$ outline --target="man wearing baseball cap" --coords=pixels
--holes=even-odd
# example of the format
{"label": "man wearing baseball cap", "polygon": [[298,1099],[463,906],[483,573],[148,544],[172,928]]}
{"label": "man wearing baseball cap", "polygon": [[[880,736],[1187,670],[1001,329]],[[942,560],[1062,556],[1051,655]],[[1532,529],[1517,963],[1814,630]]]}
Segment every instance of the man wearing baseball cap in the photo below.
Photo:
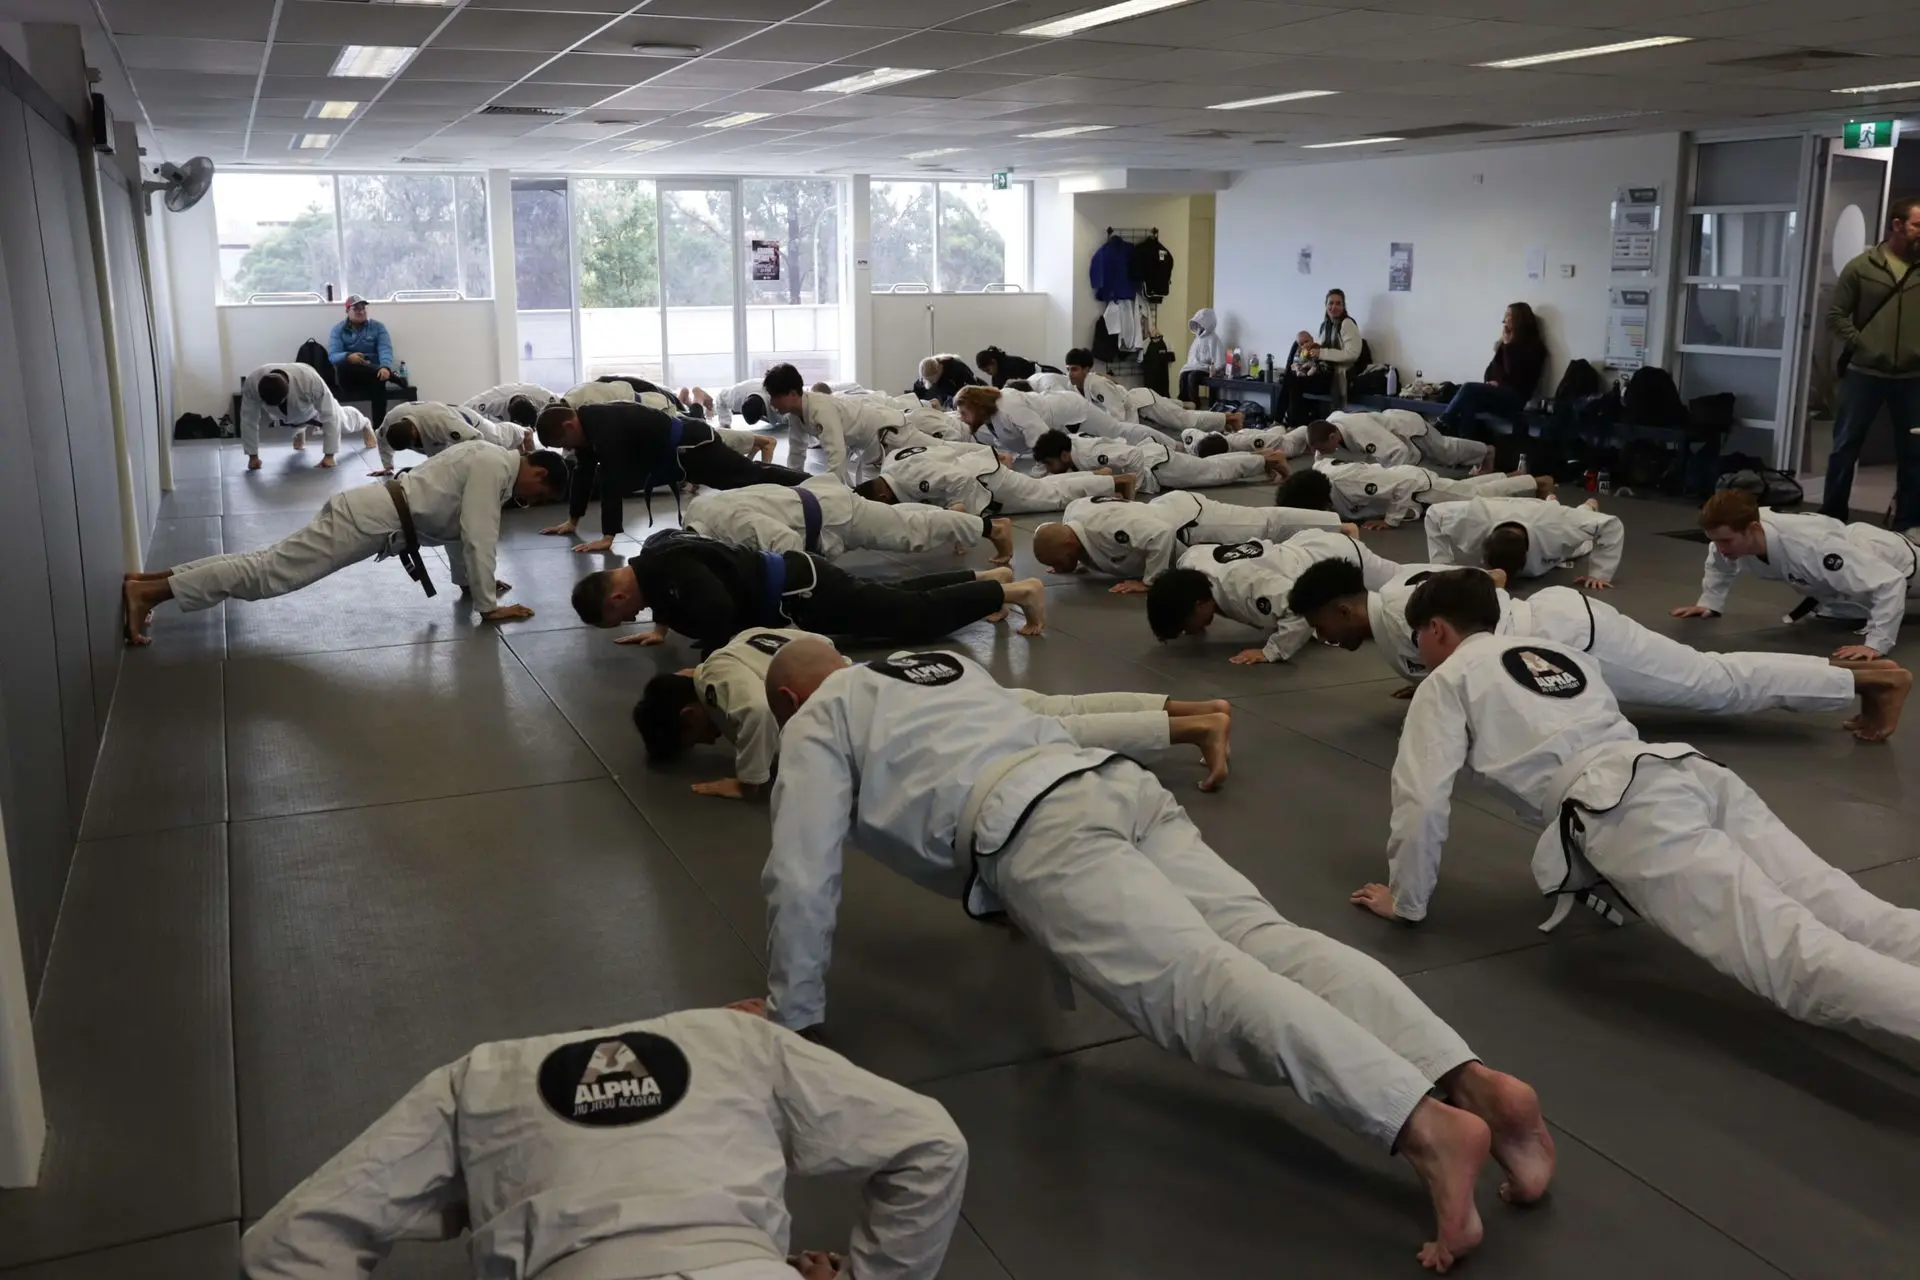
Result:
{"label": "man wearing baseball cap", "polygon": [[412,399],[402,371],[395,360],[389,331],[382,322],[369,319],[366,298],[351,294],[346,300],[346,317],[332,328],[328,351],[336,372],[342,399],[368,399],[371,403],[371,420],[376,423],[384,422],[390,399]]}

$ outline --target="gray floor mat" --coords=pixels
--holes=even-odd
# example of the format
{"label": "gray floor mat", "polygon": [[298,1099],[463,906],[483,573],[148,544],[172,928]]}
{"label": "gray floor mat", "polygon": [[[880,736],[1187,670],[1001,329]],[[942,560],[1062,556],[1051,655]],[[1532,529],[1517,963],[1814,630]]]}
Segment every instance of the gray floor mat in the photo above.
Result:
{"label": "gray floor mat", "polygon": [[1553,1120],[1610,1159],[1786,1272],[1803,1280],[1887,1280],[1910,1276],[1920,1231],[1911,1196],[1920,1179],[1920,1054],[1907,1045],[1905,1066],[1844,1036],[1804,1027],[1747,994],[1649,927],[1639,926],[1420,975],[1410,984],[1491,1063],[1536,1085]]}
{"label": "gray floor mat", "polygon": [[[930,1088],[968,1134],[971,1156],[966,1214],[1014,1276],[1154,1280],[1166,1276],[1377,1277],[1421,1274],[1415,1255],[1431,1229],[1431,1210],[1410,1167],[1307,1108],[1289,1090],[1262,1088],[1209,1073],[1137,1040],[1036,1064],[941,1081]],[[1776,1280],[1781,1275],[1562,1132],[1557,1188],[1538,1210],[1514,1211],[1498,1201],[1496,1165],[1483,1175],[1477,1199],[1487,1230],[1485,1245],[1465,1265],[1467,1275],[1524,1280],[1696,1275]]]}
{"label": "gray floor mat", "polygon": [[134,653],[123,665],[87,804],[82,834],[88,839],[225,821],[227,814],[224,699],[221,663],[213,662],[170,666],[143,662],[144,653]]}
{"label": "gray floor mat", "polygon": [[589,1027],[742,998],[764,985],[750,953],[611,783],[605,780],[237,824],[233,828],[235,1019],[246,1215],[253,1219],[430,1071],[487,1040]]}
{"label": "gray floor mat", "polygon": [[233,1276],[239,1271],[238,1230],[233,1223],[223,1223],[177,1234],[4,1272],[9,1280],[199,1280]]}
{"label": "gray floor mat", "polygon": [[[60,1257],[232,1219],[239,1209],[228,952],[228,897],[225,830],[217,824],[79,845],[34,1022],[50,1138],[38,1189],[0,1194],[0,1267]],[[213,1274],[154,1271],[151,1275]]]}

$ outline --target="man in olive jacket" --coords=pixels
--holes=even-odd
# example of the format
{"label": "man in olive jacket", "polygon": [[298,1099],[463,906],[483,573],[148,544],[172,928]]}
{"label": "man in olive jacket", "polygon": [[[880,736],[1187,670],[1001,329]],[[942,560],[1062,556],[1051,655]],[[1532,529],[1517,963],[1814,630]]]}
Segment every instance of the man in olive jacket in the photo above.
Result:
{"label": "man in olive jacket", "polygon": [[1885,240],[1851,260],[1839,274],[1827,319],[1829,329],[1842,345],[1845,367],[1838,384],[1834,445],[1827,468],[1821,513],[1844,521],[1849,519],[1849,501],[1856,465],[1870,429],[1885,404],[1895,432],[1898,465],[1893,528],[1908,532],[1920,527],[1920,351],[1920,269],[1920,196],[1893,200]]}

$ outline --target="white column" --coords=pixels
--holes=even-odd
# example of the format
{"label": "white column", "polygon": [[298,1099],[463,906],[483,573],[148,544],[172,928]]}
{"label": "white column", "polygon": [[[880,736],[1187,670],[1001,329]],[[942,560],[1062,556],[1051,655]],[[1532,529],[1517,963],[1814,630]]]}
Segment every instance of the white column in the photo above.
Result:
{"label": "white column", "polygon": [[31,1187],[37,1183],[45,1144],[46,1128],[28,1002],[17,918],[3,824],[0,820],[0,1188]]}
{"label": "white column", "polygon": [[864,386],[890,391],[900,390],[894,387],[880,388],[875,381],[872,336],[873,325],[871,255],[871,179],[869,175],[853,175],[851,187],[852,256],[849,270],[845,277],[849,283],[846,295],[852,350],[852,378]]}
{"label": "white column", "polygon": [[491,227],[490,242],[492,256],[497,367],[495,383],[519,381],[520,358],[517,325],[517,286],[513,238],[513,216],[510,171],[497,168],[486,173]]}

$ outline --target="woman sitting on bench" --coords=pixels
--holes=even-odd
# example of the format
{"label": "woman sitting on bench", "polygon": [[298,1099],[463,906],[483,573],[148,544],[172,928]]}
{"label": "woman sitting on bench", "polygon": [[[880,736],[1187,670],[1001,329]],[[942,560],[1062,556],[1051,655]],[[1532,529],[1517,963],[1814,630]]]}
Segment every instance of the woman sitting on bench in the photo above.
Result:
{"label": "woman sitting on bench", "polygon": [[1482,382],[1463,384],[1436,423],[1447,435],[1469,435],[1479,413],[1491,413],[1518,424],[1545,371],[1548,355],[1537,316],[1527,302],[1510,303],[1503,317],[1501,335]]}
{"label": "woman sitting on bench", "polygon": [[1358,325],[1347,312],[1344,290],[1334,289],[1326,294],[1325,313],[1317,336],[1303,330],[1297,336],[1283,380],[1287,426],[1296,427],[1325,414],[1307,408],[1302,401],[1307,394],[1332,395],[1331,410],[1344,408],[1347,371],[1360,360],[1365,345]]}

